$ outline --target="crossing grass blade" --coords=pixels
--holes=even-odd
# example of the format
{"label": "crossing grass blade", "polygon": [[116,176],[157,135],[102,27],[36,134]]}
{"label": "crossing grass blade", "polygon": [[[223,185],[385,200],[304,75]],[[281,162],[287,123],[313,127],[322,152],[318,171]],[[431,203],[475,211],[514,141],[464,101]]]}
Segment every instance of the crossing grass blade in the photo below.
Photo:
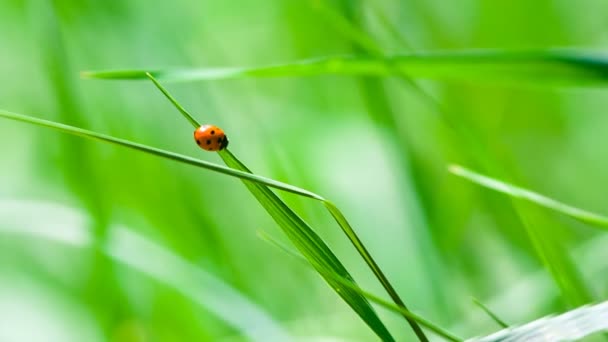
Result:
{"label": "crossing grass blade", "polygon": [[511,197],[525,200],[561,213],[588,224],[605,229],[608,228],[608,217],[584,210],[558,201],[532,191],[480,174],[459,165],[453,165],[449,167],[449,171],[454,174],[482,186],[505,194]]}
{"label": "crossing grass blade", "polygon": [[388,56],[334,56],[303,60],[283,64],[255,67],[200,68],[164,70],[127,70],[85,71],[80,74],[85,78],[114,79],[147,79],[147,71],[157,79],[169,81],[201,81],[246,78],[271,77],[296,77],[324,75],[398,76],[405,74],[413,78],[445,80],[463,80],[469,82],[484,82],[512,84],[583,86],[608,86],[608,58],[596,53],[567,50],[544,50],[522,51],[487,49],[440,52],[430,52]]}
{"label": "crossing grass blade", "polygon": [[[407,308],[394,288],[366,248],[345,217],[337,207],[331,202],[318,195],[314,199],[321,201],[356,249],[395,303],[403,309],[407,311]],[[286,206],[272,191],[260,184],[249,184],[245,182],[250,191],[271,215],[280,226],[285,219],[280,217],[279,213],[291,217],[291,221],[296,227],[296,233],[305,236],[311,236],[313,240],[320,240],[311,228]],[[146,73],[146,77],[150,79],[157,88],[174,104],[180,112],[195,128],[201,125],[187,113],[158,81],[150,73]],[[246,172],[250,172],[248,168],[240,161],[227,149],[218,152],[220,156],[228,166]],[[428,341],[427,337],[414,320],[404,316],[407,321],[420,341]],[[270,210],[274,208],[267,204],[270,203],[283,208],[283,210],[274,213]],[[292,227],[281,227],[285,230],[294,228]],[[321,240],[321,244],[319,248],[324,249],[324,245]],[[293,242],[297,245],[296,240],[291,236]],[[333,258],[330,250],[330,258]],[[302,253],[308,258],[308,254]],[[335,265],[340,269],[341,265]]]}
{"label": "crossing grass blade", "polygon": [[[324,242],[312,229],[309,225],[294,212],[275,194],[267,187],[261,184],[244,180],[245,185],[258,201],[270,215],[305,258],[321,275],[328,283],[359,315],[382,339],[392,341],[393,339],[382,323],[365,297],[326,274],[330,272],[335,273],[354,284],[354,280],[338,259]],[[229,167],[246,172],[252,172],[235,157],[228,149],[219,151],[220,156]]]}
{"label": "crossing grass blade", "polygon": [[[371,301],[393,312],[406,316],[426,328],[449,341],[463,341],[462,339],[445,330],[437,325],[414,313],[402,307],[396,305],[360,288],[355,284],[341,277],[326,270],[323,271],[330,277],[344,285],[359,293]],[[305,264],[309,266],[304,257],[298,253],[263,231],[258,231],[258,236],[265,241]]]}
{"label": "crossing grass blade", "polygon": [[[65,133],[118,145],[153,155],[206,169],[245,180],[245,184],[300,251],[317,270],[328,269],[353,282],[352,277],[329,248],[310,227],[267,187],[272,187],[307,197],[323,201],[322,197],[308,191],[274,180],[253,174],[227,150],[221,151],[220,155],[230,168],[167,151],[71,126],[0,110],[0,117],[54,129]],[[380,338],[384,341],[395,341],[366,299],[356,292],[329,278],[324,277],[329,284]]]}
{"label": "crossing grass blade", "polygon": [[481,309],[500,326],[506,329],[509,325],[504,321],[497,316],[499,315],[497,315],[485,305],[477,299],[476,298],[472,298],[472,302],[476,305]]}

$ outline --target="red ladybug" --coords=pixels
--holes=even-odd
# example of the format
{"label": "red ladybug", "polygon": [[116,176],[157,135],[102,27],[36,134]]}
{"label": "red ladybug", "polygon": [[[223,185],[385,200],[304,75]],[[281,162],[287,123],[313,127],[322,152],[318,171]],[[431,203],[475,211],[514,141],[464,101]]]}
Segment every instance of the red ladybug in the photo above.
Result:
{"label": "red ladybug", "polygon": [[219,151],[225,149],[228,145],[229,142],[223,130],[216,126],[212,125],[203,125],[194,131],[194,138],[198,146],[205,150],[210,151]]}

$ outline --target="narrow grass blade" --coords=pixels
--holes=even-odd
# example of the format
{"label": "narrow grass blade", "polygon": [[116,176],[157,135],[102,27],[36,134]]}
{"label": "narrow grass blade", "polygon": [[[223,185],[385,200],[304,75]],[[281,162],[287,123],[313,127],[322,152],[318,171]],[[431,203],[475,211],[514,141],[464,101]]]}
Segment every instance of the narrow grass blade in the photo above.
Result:
{"label": "narrow grass blade", "polygon": [[482,175],[458,165],[453,165],[448,168],[450,172],[482,186],[505,194],[512,197],[522,199],[556,211],[591,225],[603,228],[608,228],[608,217],[571,206],[550,198],[529,190],[492,178]]}
{"label": "narrow grass blade", "polygon": [[415,53],[404,55],[386,56],[334,56],[259,67],[241,68],[211,68],[164,70],[138,70],[86,71],[81,73],[82,77],[106,79],[147,79],[147,71],[158,79],[177,81],[213,80],[264,77],[296,77],[322,75],[398,76],[404,73],[414,78],[446,80],[458,80],[512,84],[517,83],[530,84],[584,86],[608,86],[608,57],[593,53],[568,50],[546,50],[524,51],[498,50],[462,50],[460,51]]}
{"label": "narrow grass blade", "polygon": [[[339,282],[345,286],[359,293],[371,301],[393,312],[404,315],[420,324],[422,326],[430,330],[436,334],[450,341],[461,341],[463,340],[418,315],[402,307],[396,305],[360,288],[355,284],[343,278],[336,274],[333,274],[325,270],[328,276]],[[260,238],[298,260],[309,267],[310,265],[303,256],[272,237],[264,231],[257,231]]]}
{"label": "narrow grass blade", "polygon": [[506,329],[509,325],[507,324],[502,320],[493,312],[486,306],[477,299],[476,298],[472,298],[473,303],[479,307],[480,308],[500,326]]}
{"label": "narrow grass blade", "polygon": [[194,158],[141,144],[126,140],[75,127],[11,112],[0,110],[0,117],[13,120],[27,123],[49,128],[73,135],[114,144],[149,154],[187,164],[199,167],[230,176],[249,180],[282,190],[303,196],[320,200],[324,199],[318,195],[303,189],[265,177],[232,169],[227,167]]}
{"label": "narrow grass blade", "polygon": [[[328,268],[348,279],[353,279],[334,254],[314,231],[266,186],[270,186],[311,198],[323,201],[323,198],[315,194],[293,186],[253,174],[227,150],[221,151],[220,155],[231,168],[226,167],[170,152],[78,128],[31,117],[0,110],[0,117],[51,128],[67,133],[87,138],[103,141],[172,160],[200,167],[231,176],[247,180],[245,184],[302,253],[316,269]],[[357,293],[331,280],[326,278],[331,287],[344,299],[383,341],[395,341],[366,299]]]}
{"label": "narrow grass blade", "polygon": [[[345,234],[368,265],[377,278],[393,300],[398,306],[407,311],[407,308],[391,284],[357,235],[343,214],[334,204],[327,200],[323,200],[323,203]],[[404,316],[416,334],[421,341],[427,341],[426,337],[416,322],[405,315]]]}
{"label": "narrow grass blade", "polygon": [[518,327],[511,327],[500,331],[485,337],[468,339],[467,342],[487,342],[510,341],[540,341],[547,342],[570,341],[579,340],[593,334],[608,330],[608,301],[596,305],[581,307],[553,317],[549,316],[539,319]]}
{"label": "narrow grass blade", "polygon": [[[365,297],[327,275],[328,272],[335,273],[353,283],[353,279],[338,259],[324,242],[312,229],[309,225],[294,212],[275,194],[267,187],[261,184],[248,181],[244,181],[245,185],[258,201],[271,216],[305,258],[323,277],[328,283],[375,332],[381,338],[386,341],[393,341],[393,338],[384,326]],[[242,163],[228,150],[221,150],[219,155],[229,167],[246,172],[251,171]]]}
{"label": "narrow grass blade", "polygon": [[[375,275],[382,285],[387,291],[396,304],[406,310],[407,308],[391,284],[364,245],[358,237],[344,216],[334,204],[323,198],[318,196],[313,198],[321,201],[325,206]],[[314,241],[318,239],[321,243],[318,248],[325,249],[323,242],[318,237],[307,224],[299,219],[296,214],[268,189],[260,184],[249,184],[245,182],[249,189],[263,206],[265,202],[273,203],[273,205],[283,207],[283,211],[289,216],[293,216],[298,219],[291,219],[295,224],[299,234],[310,235]],[[241,162],[228,150],[224,150],[219,152],[219,154],[227,165],[233,168],[246,172],[250,172],[246,166]],[[428,340],[421,329],[416,322],[405,316],[406,319],[419,339],[424,342]],[[148,73],[147,77],[151,79],[164,95],[168,97],[171,102],[176,102],[163,87],[153,76]],[[282,220],[278,215],[273,217],[280,226]],[[269,206],[265,206],[267,211],[272,214]],[[198,124],[195,120],[192,124],[197,128]],[[295,240],[292,237],[292,241],[297,245]],[[308,255],[304,253],[305,256],[310,259]],[[283,226],[284,230],[288,228]]]}
{"label": "narrow grass blade", "polygon": [[180,112],[194,127],[200,127],[200,125],[188,111],[182,106],[172,97],[170,93],[169,94],[150,73],[146,73],[146,75],[153,83],[165,96]]}

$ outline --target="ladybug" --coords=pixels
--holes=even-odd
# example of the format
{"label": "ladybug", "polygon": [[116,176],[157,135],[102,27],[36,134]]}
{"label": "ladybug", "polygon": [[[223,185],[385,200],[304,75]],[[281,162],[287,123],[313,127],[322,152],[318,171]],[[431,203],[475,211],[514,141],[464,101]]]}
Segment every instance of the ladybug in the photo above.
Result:
{"label": "ladybug", "polygon": [[203,149],[207,151],[219,151],[224,149],[227,147],[229,142],[223,130],[216,126],[212,125],[202,125],[194,131],[194,138],[198,146]]}

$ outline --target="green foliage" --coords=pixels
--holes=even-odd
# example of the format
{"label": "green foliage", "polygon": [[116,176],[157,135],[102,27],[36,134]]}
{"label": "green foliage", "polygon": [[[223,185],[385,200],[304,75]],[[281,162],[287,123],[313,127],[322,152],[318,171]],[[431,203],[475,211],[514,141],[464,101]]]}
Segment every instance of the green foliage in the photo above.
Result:
{"label": "green foliage", "polygon": [[[565,314],[575,320],[532,320],[606,298],[605,273],[608,249],[603,248],[608,218],[602,214],[608,165],[605,146],[607,61],[597,50],[604,40],[602,26],[608,5],[582,1],[574,8],[550,0],[497,2],[361,1],[342,0],[203,2],[180,1],[151,5],[144,1],[78,3],[61,0],[0,3],[0,74],[5,86],[0,96],[1,118],[47,127],[66,135],[3,120],[0,126],[0,319],[4,324],[0,338],[18,340],[107,341],[326,340],[414,340],[405,318],[424,341],[420,328],[454,342],[458,336],[489,336],[482,341],[537,335],[539,323],[556,334],[576,338],[604,329],[601,311],[585,308]],[[182,119],[166,114],[173,110],[164,98],[135,82],[93,82],[84,78],[145,80],[150,77],[192,125],[199,124],[185,108],[221,127],[231,139],[230,152],[199,154]],[[253,233],[258,226],[285,232],[314,274],[260,242]],[[494,312],[514,323],[533,322],[491,334],[501,322]],[[483,297],[482,311],[470,304],[472,293]],[[574,336],[563,329],[574,323],[585,327]],[[259,201],[253,201],[234,178],[241,179]],[[69,219],[68,206],[83,214],[79,220]],[[250,173],[237,157],[268,178]],[[15,203],[45,202],[17,210]],[[173,82],[171,95],[157,82]],[[494,191],[480,191],[461,178]],[[370,303],[391,310],[374,312]],[[14,113],[42,113],[39,118]],[[93,144],[74,135],[103,142]],[[54,239],[84,243],[53,243]]]}

